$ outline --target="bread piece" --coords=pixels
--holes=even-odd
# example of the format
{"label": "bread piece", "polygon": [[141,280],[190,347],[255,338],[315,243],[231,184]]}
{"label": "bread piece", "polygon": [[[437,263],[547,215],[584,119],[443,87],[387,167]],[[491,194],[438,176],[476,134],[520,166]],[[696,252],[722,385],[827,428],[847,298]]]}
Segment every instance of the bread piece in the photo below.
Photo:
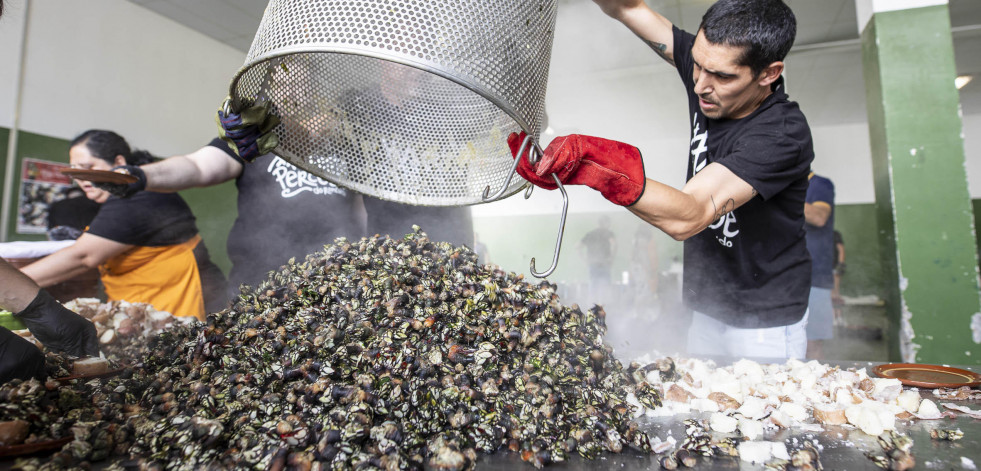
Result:
{"label": "bread piece", "polygon": [[720,412],[711,414],[709,423],[712,430],[723,433],[730,433],[736,430],[738,423],[737,419],[728,416]]}
{"label": "bread piece", "polygon": [[816,405],[813,409],[813,415],[816,420],[825,425],[842,425],[847,423],[847,419],[845,413],[845,409],[837,408],[831,405]]}
{"label": "bread piece", "polygon": [[682,388],[675,384],[672,384],[668,389],[665,395],[664,400],[669,401],[687,403],[691,401],[693,397],[691,394]]}
{"label": "bread piece", "polygon": [[74,362],[73,367],[73,375],[95,375],[105,373],[109,370],[109,363],[106,359],[95,357],[91,357],[89,358],[81,359]]}
{"label": "bread piece", "polygon": [[719,405],[719,409],[723,411],[739,409],[740,403],[735,399],[727,394],[722,392],[713,392],[708,395],[708,399],[715,401]]}

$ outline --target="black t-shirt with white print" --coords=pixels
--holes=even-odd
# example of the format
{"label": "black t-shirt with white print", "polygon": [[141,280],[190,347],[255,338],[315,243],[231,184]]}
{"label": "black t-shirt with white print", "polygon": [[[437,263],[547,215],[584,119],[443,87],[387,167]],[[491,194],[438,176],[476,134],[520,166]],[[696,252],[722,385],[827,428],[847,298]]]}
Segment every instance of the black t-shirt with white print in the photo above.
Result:
{"label": "black t-shirt with white print", "polygon": [[230,291],[236,292],[241,284],[256,285],[266,278],[269,271],[277,269],[292,257],[302,260],[306,255],[323,249],[324,245],[332,243],[336,237],[361,238],[363,230],[356,217],[354,194],[295,166],[273,154],[264,155],[249,163],[245,162],[220,139],[216,138],[209,143],[243,164],[243,171],[236,180],[238,215],[228,237],[227,250],[232,266],[228,278]]}
{"label": "black t-shirt with white print", "polygon": [[736,328],[765,328],[789,325],[800,321],[806,311],[810,287],[811,261],[806,248],[803,211],[808,183],[807,178],[814,155],[809,127],[797,104],[788,100],[781,77],[773,86],[774,92],[749,116],[735,120],[705,118],[700,109],[694,89],[691,49],[696,37],[675,27],[674,32],[674,59],[687,91],[692,128],[687,179],[691,178],[709,163],[720,163],[753,187],[759,194],[742,206],[719,219],[703,231],[684,242],[684,300],[688,307]]}

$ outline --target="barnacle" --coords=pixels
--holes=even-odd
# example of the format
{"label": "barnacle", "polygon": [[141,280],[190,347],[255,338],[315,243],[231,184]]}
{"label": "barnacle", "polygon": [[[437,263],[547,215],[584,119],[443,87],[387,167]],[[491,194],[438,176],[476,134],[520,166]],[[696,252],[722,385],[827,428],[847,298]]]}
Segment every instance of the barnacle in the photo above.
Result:
{"label": "barnacle", "polygon": [[[631,421],[633,407],[625,400],[631,392],[648,408],[659,407],[662,393],[644,380],[656,367],[633,368],[638,374],[629,374],[603,343],[606,313],[598,307],[587,310],[561,304],[553,283],[529,283],[494,266],[480,266],[471,250],[429,240],[420,230],[400,238],[374,237],[353,241],[340,239],[303,259],[291,259],[257,286],[245,286],[227,310],[209,315],[206,323],[174,324],[168,330],[141,343],[139,351],[129,351],[136,368],[124,378],[92,383],[81,397],[126,398],[125,405],[94,423],[119,425],[112,435],[93,431],[58,458],[72,463],[104,457],[115,449],[143,460],[141,466],[196,468],[325,466],[330,468],[463,469],[474,467],[477,453],[492,453],[505,445],[535,467],[565,460],[570,452],[594,459],[601,451],[620,452],[626,446],[650,453],[650,438]],[[712,453],[707,435],[690,445],[693,453]]]}

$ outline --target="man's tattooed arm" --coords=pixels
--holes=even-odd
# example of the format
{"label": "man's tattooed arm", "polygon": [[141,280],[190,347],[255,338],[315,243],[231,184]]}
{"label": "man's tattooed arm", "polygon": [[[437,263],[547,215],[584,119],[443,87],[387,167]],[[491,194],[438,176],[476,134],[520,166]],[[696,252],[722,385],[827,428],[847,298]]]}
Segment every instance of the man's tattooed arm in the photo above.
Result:
{"label": "man's tattooed arm", "polygon": [[663,59],[673,66],[676,66],[675,62],[667,50],[667,45],[665,44],[652,41],[642,38],[643,41],[649,46]]}
{"label": "man's tattooed arm", "polygon": [[724,216],[735,209],[735,201],[731,198],[723,204],[721,208],[718,207],[713,197],[709,197],[715,210],[715,219],[717,220]]}

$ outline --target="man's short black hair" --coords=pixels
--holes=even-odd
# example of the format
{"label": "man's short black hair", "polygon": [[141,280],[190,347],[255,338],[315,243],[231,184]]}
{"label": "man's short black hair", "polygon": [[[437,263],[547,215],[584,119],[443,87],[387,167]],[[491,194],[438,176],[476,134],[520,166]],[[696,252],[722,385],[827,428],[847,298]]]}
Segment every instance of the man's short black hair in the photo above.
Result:
{"label": "man's short black hair", "polygon": [[790,8],[780,0],[719,0],[709,8],[703,17],[699,28],[709,42],[746,48],[739,64],[750,67],[756,76],[773,62],[782,61],[791,49],[796,35],[796,19]]}

